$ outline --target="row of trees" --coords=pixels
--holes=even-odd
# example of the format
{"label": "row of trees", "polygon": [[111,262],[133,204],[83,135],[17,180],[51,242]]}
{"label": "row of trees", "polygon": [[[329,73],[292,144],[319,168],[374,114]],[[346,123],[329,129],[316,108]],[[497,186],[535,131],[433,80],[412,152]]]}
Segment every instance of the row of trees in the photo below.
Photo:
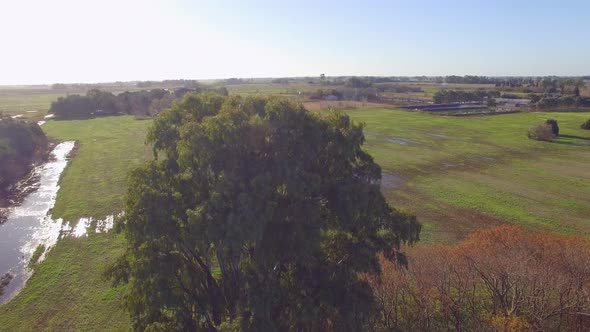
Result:
{"label": "row of trees", "polygon": [[570,107],[590,107],[590,98],[585,97],[573,96],[564,96],[547,94],[539,95],[534,95],[530,95],[531,103],[539,108],[545,109],[549,108]]}
{"label": "row of trees", "polygon": [[590,324],[590,242],[583,238],[545,233],[532,233],[515,226],[504,226],[496,229],[478,231],[457,245],[426,246],[408,250],[409,264],[406,269],[381,258],[382,272],[380,276],[367,276],[379,305],[381,316],[375,324],[378,330],[427,331],[453,330],[460,331],[555,331],[559,330],[584,331]]}
{"label": "row of trees", "polygon": [[324,99],[332,96],[339,100],[354,100],[379,101],[382,99],[381,94],[389,92],[398,93],[409,93],[424,92],[420,87],[416,87],[401,85],[386,85],[372,86],[369,81],[362,84],[358,82],[357,86],[367,85],[363,88],[359,87],[346,86],[330,89],[319,89],[308,94],[309,99]]}
{"label": "row of trees", "polygon": [[452,90],[444,89],[434,93],[433,98],[434,102],[438,104],[449,103],[463,102],[476,101],[480,102],[484,100],[484,98],[494,98],[500,96],[500,92],[492,90],[489,91],[483,90],[468,91],[464,90]]}
{"label": "row of trees", "polygon": [[380,190],[381,169],[363,149],[363,126],[352,122],[347,115],[334,112],[322,117],[306,111],[302,106],[283,99],[247,98],[192,94],[156,117],[148,135],[158,158],[131,173],[126,200],[124,221],[116,223],[127,239],[126,253],[107,272],[118,283],[127,283],[126,305],[132,316],[134,327],[139,330],[188,331],[202,330],[293,331],[363,331],[377,318],[374,298],[368,283],[359,274],[378,275],[380,267],[377,254],[381,253],[389,259],[404,262],[404,256],[399,252],[400,243],[417,241],[420,227],[415,218],[390,208]]}
{"label": "row of trees", "polygon": [[[54,114],[57,119],[83,119],[100,116],[107,116],[121,114],[130,114],[138,116],[152,116],[167,108],[171,107],[174,101],[183,97],[186,93],[195,91],[194,89],[184,88],[174,90],[158,89],[145,90],[132,92],[126,92],[116,95],[110,92],[94,89],[87,92],[85,96],[77,95],[70,95],[66,97],[61,97],[50,106],[49,113]],[[219,88],[219,93],[227,94],[226,88]]]}
{"label": "row of trees", "polygon": [[39,126],[35,123],[18,120],[0,115],[0,200],[5,190],[16,182],[30,171],[31,166],[34,162],[43,158],[46,154],[48,146],[48,141],[45,135]]}

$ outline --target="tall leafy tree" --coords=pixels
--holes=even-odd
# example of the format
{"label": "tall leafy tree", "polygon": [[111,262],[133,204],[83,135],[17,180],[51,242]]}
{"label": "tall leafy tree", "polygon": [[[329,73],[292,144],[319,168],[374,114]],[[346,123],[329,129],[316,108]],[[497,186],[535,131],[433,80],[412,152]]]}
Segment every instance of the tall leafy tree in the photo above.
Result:
{"label": "tall leafy tree", "polygon": [[157,159],[131,173],[126,200],[126,215],[117,227],[124,232],[128,242],[126,253],[108,271],[116,282],[129,283],[127,302],[136,329],[171,330],[249,330],[272,331],[361,330],[374,315],[373,295],[367,283],[358,276],[362,273],[377,274],[381,270],[376,254],[383,253],[391,259],[404,260],[399,248],[401,243],[417,241],[420,229],[416,219],[390,207],[380,192],[381,169],[362,148],[364,140],[362,125],[352,123],[346,115],[335,112],[323,117],[308,112],[301,106],[285,100],[191,94],[156,118],[148,135]]}

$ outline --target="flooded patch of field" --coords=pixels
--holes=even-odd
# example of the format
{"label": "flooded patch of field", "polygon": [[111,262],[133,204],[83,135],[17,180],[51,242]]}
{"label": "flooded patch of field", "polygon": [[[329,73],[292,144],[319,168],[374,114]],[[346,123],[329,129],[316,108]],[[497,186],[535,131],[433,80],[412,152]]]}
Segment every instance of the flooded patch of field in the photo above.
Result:
{"label": "flooded patch of field", "polygon": [[63,236],[72,236],[77,237],[86,236],[90,229],[100,232],[105,232],[112,228],[115,216],[110,216],[101,221],[90,218],[82,218],[74,225],[61,219],[53,220],[49,213],[53,207],[59,187],[58,183],[61,175],[68,162],[68,157],[74,146],[75,142],[64,142],[56,146],[52,152],[50,161],[45,164],[34,169],[29,178],[24,180],[22,190],[24,194],[23,199],[11,201],[12,207],[5,209],[6,219],[0,226],[0,275],[4,276],[2,284],[2,295],[0,295],[0,304],[5,303],[15,296],[25,284],[32,272],[29,267],[29,263],[33,257],[35,262],[43,260],[47,251]]}

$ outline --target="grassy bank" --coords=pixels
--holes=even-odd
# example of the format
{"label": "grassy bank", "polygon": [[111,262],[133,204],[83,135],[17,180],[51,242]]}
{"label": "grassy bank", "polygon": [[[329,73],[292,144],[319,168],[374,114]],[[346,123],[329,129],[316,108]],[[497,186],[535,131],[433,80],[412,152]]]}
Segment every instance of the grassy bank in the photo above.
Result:
{"label": "grassy bank", "polygon": [[[52,249],[45,260],[36,266],[34,274],[20,294],[9,303],[0,308],[0,331],[35,331],[40,330],[63,331],[129,330],[130,323],[127,313],[120,309],[121,299],[119,290],[110,288],[110,283],[102,278],[103,268],[124,251],[124,241],[121,236],[112,234],[91,234],[87,237],[63,239]],[[80,148],[62,176],[55,208],[53,212],[54,217],[72,221],[83,216],[102,217],[120,210],[127,172],[150,155],[150,150],[143,145],[146,130],[150,121],[136,121],[131,117],[112,117],[81,121],[51,121],[43,127],[49,136],[62,141],[77,140]]]}
{"label": "grassy bank", "polygon": [[54,216],[65,220],[74,221],[81,217],[91,216],[97,218],[101,218],[122,211],[122,202],[121,198],[124,193],[127,172],[133,167],[151,156],[151,149],[144,145],[145,139],[145,133],[150,121],[139,121],[130,116],[101,118],[90,120],[66,121],[51,121],[43,126],[48,136],[62,141],[73,140],[78,141],[79,146],[68,168],[64,171],[60,185],[60,189],[53,212]]}

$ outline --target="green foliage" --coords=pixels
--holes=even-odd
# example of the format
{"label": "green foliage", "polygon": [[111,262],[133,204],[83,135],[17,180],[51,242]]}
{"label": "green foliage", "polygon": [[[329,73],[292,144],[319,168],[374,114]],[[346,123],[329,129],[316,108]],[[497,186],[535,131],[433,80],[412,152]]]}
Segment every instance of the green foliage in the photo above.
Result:
{"label": "green foliage", "polygon": [[[85,96],[75,95],[70,95],[66,97],[61,97],[52,103],[48,113],[55,114],[57,119],[64,119],[68,120],[77,119],[87,119],[95,117],[116,115],[119,114],[131,114],[141,116],[152,115],[156,114],[162,110],[170,107],[175,100],[181,98],[187,93],[194,90],[186,88],[182,88],[171,91],[160,89],[155,89],[131,92],[125,92],[118,95],[108,92],[96,89],[89,90]],[[227,90],[220,89],[219,93],[227,93]]]}
{"label": "green foliage", "polygon": [[546,109],[564,107],[586,107],[590,106],[590,99],[588,98],[577,96],[562,96],[546,95],[538,96],[531,100],[537,108]]}
{"label": "green foliage", "polygon": [[559,128],[557,120],[552,119],[548,119],[545,123],[551,127],[551,131],[552,133],[555,137],[559,136]]}
{"label": "green foliage", "polygon": [[473,101],[483,101],[484,97],[498,97],[497,91],[492,91],[478,90],[474,91],[454,90],[440,90],[434,94],[433,98],[434,102],[438,104],[445,103],[466,102]]}
{"label": "green foliage", "polygon": [[46,136],[37,124],[13,119],[6,117],[0,120],[0,192],[8,186],[15,183],[30,170],[32,163],[43,157],[47,149],[48,142]]}
{"label": "green foliage", "polygon": [[590,130],[590,119],[588,119],[588,120],[584,122],[581,126],[581,129]]}
{"label": "green foliage", "polygon": [[162,152],[166,156],[132,172],[127,193],[125,222],[117,225],[124,232],[128,242],[126,254],[108,271],[116,282],[130,283],[127,305],[137,329],[193,330],[237,326],[246,330],[362,330],[374,314],[372,294],[367,284],[358,277],[360,272],[372,274],[380,272],[376,253],[383,252],[389,258],[404,258],[398,249],[401,243],[417,241],[420,227],[415,218],[390,208],[380,191],[381,169],[362,148],[364,137],[361,125],[353,124],[346,115],[334,112],[323,118],[309,113],[300,106],[284,100],[239,97],[227,98],[211,95],[189,95],[180,103],[157,117],[148,135],[157,156]]}

